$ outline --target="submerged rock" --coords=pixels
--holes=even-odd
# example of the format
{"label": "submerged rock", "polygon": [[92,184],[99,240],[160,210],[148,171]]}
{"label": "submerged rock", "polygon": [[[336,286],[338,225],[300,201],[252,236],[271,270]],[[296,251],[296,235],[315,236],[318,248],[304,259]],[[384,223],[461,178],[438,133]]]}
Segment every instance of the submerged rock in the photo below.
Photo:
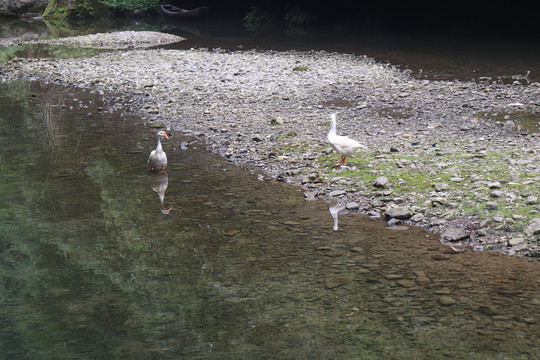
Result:
{"label": "submerged rock", "polygon": [[447,295],[443,295],[438,298],[439,303],[444,306],[449,306],[455,304],[457,301],[451,297]]}

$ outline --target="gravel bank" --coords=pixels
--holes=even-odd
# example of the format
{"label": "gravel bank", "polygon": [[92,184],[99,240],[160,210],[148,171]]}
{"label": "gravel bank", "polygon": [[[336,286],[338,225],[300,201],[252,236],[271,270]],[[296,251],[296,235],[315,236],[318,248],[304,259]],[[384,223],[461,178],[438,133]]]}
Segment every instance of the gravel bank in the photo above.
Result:
{"label": "gravel bank", "polygon": [[127,49],[144,48],[165,45],[185,40],[184,38],[172,34],[158,33],[150,31],[125,31],[121,32],[92,34],[61,38],[34,40],[24,40],[19,38],[9,39],[1,39],[0,46],[9,46],[29,44],[60,45],[74,47],[102,49]]}
{"label": "gravel bank", "polygon": [[[537,128],[522,130],[519,120],[537,113],[540,108],[540,85],[452,82],[416,80],[390,66],[377,63],[366,57],[322,52],[231,52],[200,49],[184,50],[135,50],[104,53],[90,58],[27,60],[16,59],[0,67],[0,78],[28,77],[96,89],[139,112],[148,122],[205,139],[209,148],[236,163],[263,169],[271,178],[303,185],[307,198],[339,198],[349,210],[388,218],[390,225],[404,221],[441,232],[441,240],[455,247],[470,246],[477,250],[489,249],[540,257],[540,136]],[[369,151],[359,153],[337,169],[330,166],[339,158],[326,142],[330,113],[338,113],[338,133],[355,138],[369,147]],[[125,48],[125,40],[117,48]]]}

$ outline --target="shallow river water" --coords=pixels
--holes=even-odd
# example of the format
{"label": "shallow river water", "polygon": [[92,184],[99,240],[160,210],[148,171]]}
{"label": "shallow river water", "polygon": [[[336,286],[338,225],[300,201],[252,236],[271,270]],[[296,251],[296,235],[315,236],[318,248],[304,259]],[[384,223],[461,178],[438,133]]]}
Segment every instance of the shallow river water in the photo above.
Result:
{"label": "shallow river water", "polygon": [[306,201],[297,187],[265,180],[253,170],[238,168],[203,150],[204,143],[175,134],[162,144],[170,159],[166,174],[148,174],[146,166],[147,155],[156,144],[155,129],[149,129],[136,117],[91,92],[20,80],[0,85],[0,257],[0,353],[4,359],[444,359],[540,359],[540,267],[537,261],[492,253],[456,252],[438,242],[437,237],[418,228],[387,228],[383,221],[353,214],[340,214],[337,232],[327,203],[320,201]]}

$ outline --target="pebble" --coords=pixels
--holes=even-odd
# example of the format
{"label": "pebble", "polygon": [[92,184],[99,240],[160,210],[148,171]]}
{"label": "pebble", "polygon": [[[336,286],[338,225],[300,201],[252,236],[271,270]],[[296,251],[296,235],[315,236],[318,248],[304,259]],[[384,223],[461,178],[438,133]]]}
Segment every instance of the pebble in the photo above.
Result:
{"label": "pebble", "polygon": [[538,197],[533,195],[529,195],[531,196],[528,196],[526,200],[527,204],[532,205],[534,205],[538,203]]}
{"label": "pebble", "polygon": [[488,201],[485,206],[487,210],[493,210],[497,208],[497,202],[492,201]]}
{"label": "pebble", "polygon": [[378,188],[382,188],[386,187],[389,183],[389,182],[388,178],[384,176],[381,176],[377,178],[373,184],[374,187]]}
{"label": "pebble", "polygon": [[440,192],[448,190],[450,186],[446,183],[437,183],[435,184],[434,185],[435,189]]}
{"label": "pebble", "polygon": [[502,187],[501,183],[497,181],[498,182],[491,182],[487,184],[488,188],[493,189],[500,189]]}
{"label": "pebble", "polygon": [[334,190],[329,193],[330,198],[331,197],[338,197],[342,196],[346,194],[346,191],[342,190]]}
{"label": "pebble", "polygon": [[361,207],[360,206],[357,202],[350,202],[346,203],[346,209],[351,210],[357,210]]}
{"label": "pebble", "polygon": [[412,215],[411,211],[409,207],[397,207],[389,209],[385,213],[386,217],[390,219],[397,219],[404,220],[409,219]]}

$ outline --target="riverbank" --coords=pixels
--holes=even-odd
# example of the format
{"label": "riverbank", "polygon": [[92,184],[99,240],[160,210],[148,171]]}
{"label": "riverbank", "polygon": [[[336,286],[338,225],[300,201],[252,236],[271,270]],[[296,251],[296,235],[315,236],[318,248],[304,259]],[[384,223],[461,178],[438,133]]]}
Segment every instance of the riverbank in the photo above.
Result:
{"label": "riverbank", "polygon": [[[6,79],[25,77],[97,89],[117,103],[139,113],[151,125],[169,127],[172,131],[203,138],[211,150],[225,156],[233,163],[261,169],[273,179],[294,183],[304,187],[306,198],[341,199],[348,210],[387,218],[392,226],[402,221],[441,232],[441,240],[457,249],[470,246],[477,250],[493,249],[511,253],[539,257],[540,217],[540,138],[537,127],[523,129],[518,121],[538,112],[540,108],[540,85],[536,83],[526,86],[520,83],[508,84],[417,80],[391,66],[380,64],[366,57],[322,52],[294,52],[248,51],[135,49],[104,53],[90,58],[25,60],[16,59],[0,67],[0,77]],[[330,113],[338,113],[338,133],[356,138],[370,149],[350,159],[340,168],[331,167],[339,158],[326,141]]]}

